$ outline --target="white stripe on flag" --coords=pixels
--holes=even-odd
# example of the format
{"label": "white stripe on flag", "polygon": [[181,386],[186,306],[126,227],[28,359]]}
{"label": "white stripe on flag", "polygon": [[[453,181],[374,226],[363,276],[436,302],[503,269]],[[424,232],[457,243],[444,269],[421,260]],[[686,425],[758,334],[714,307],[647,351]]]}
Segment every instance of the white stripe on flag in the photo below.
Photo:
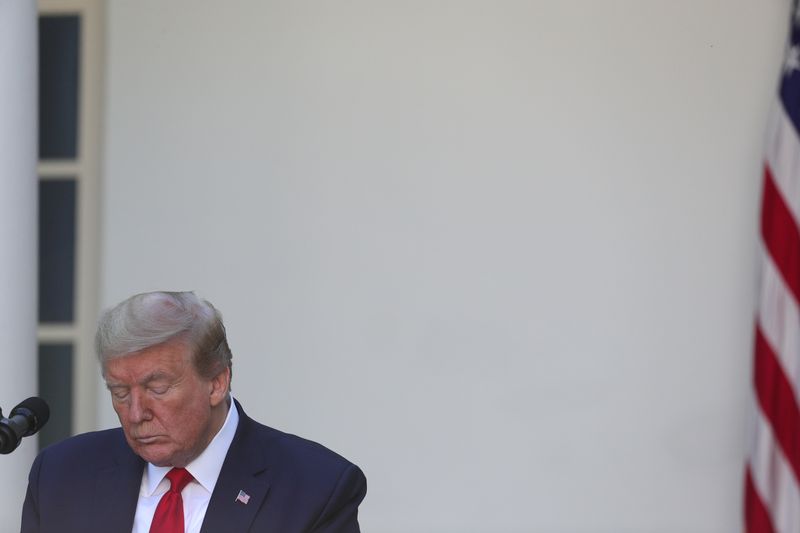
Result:
{"label": "white stripe on flag", "polygon": [[773,175],[777,188],[782,194],[783,199],[794,216],[795,222],[800,221],[800,174],[800,140],[797,132],[780,102],[776,102],[773,111],[770,115],[765,150],[765,159]]}
{"label": "white stripe on flag", "polygon": [[787,462],[778,444],[775,440],[770,426],[758,408],[755,397],[751,395],[751,405],[757,411],[755,415],[755,440],[750,459],[751,472],[756,489],[769,510],[776,533],[797,533],[796,524],[800,524],[800,491],[790,466]]}
{"label": "white stripe on flag", "polygon": [[768,342],[775,353],[784,372],[793,385],[795,398],[800,402],[800,386],[800,357],[800,312],[796,301],[786,286],[773,261],[762,247],[761,251],[762,265],[762,281],[759,311],[759,324]]}

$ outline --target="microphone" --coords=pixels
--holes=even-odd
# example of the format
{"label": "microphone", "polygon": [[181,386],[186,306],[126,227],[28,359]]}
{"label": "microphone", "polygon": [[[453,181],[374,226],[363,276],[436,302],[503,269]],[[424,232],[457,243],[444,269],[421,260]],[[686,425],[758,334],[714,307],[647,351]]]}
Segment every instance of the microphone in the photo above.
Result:
{"label": "microphone", "polygon": [[[49,419],[50,412],[49,407],[43,399],[36,397],[30,397],[19,404],[11,410],[9,418],[0,418],[0,448],[0,454],[9,454],[18,447],[23,437],[32,435],[41,429]],[[0,409],[0,417],[2,417],[2,413]]]}

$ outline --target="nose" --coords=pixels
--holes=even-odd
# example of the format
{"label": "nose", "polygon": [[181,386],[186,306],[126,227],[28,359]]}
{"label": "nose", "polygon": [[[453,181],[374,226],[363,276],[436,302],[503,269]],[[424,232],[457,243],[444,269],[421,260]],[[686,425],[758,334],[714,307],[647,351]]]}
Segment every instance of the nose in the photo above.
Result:
{"label": "nose", "polygon": [[151,419],[151,413],[146,395],[135,389],[130,392],[130,402],[128,408],[128,417],[131,423],[140,423]]}

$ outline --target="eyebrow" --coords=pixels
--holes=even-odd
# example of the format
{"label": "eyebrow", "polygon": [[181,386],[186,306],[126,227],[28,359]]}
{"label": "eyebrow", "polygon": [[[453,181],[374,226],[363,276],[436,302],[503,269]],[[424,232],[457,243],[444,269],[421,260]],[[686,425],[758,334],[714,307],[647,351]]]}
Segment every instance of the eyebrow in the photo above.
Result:
{"label": "eyebrow", "polygon": [[[139,385],[146,385],[155,381],[163,380],[170,381],[170,375],[162,371],[157,370],[147,375],[138,382]],[[121,383],[111,382],[106,380],[106,389],[119,388],[126,388],[129,386]]]}
{"label": "eyebrow", "polygon": [[163,380],[170,381],[170,376],[166,373],[162,371],[155,371],[145,376],[142,380],[138,381],[140,385],[145,385],[154,381]]}

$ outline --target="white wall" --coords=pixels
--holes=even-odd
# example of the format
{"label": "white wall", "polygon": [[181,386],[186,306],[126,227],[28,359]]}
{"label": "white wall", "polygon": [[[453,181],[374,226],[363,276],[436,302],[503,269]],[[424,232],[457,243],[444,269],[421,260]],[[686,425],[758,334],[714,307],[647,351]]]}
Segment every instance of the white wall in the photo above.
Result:
{"label": "white wall", "polygon": [[[36,392],[37,366],[36,326],[37,322],[37,181],[36,172],[37,150],[37,75],[36,3],[32,0],[0,0],[0,228],[0,294],[2,298],[0,309],[0,404],[4,416],[8,416],[13,407]],[[21,509],[27,485],[27,476],[37,448],[37,436],[24,439],[14,454],[0,456],[0,532],[19,531]]]}
{"label": "white wall", "polygon": [[[219,2],[114,0],[109,9],[102,295],[106,306],[142,289],[196,289],[224,312],[235,356],[234,390],[250,414],[268,424],[321,441],[364,467],[371,486],[361,514],[363,530],[372,532],[725,533],[738,530],[750,362],[762,134],[780,66],[790,1],[708,0],[453,1]],[[116,423],[108,407],[102,408],[101,426]]]}

